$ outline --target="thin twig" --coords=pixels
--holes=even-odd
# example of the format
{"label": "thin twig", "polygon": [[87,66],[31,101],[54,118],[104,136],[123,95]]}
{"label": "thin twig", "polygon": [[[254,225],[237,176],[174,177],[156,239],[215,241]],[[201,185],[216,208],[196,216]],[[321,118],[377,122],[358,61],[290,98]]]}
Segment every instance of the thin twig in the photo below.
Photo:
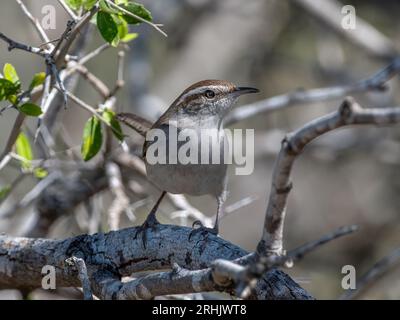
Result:
{"label": "thin twig", "polygon": [[34,47],[20,43],[11,39],[0,32],[0,39],[1,39],[8,43],[8,50],[10,51],[14,49],[17,49],[26,51],[31,53],[36,54],[40,56],[45,57],[45,52],[43,49],[36,47]]}
{"label": "thin twig", "polygon": [[[107,120],[93,107],[88,104],[71,93],[67,91],[66,93],[69,98],[73,101],[79,106],[88,111],[92,114],[98,117],[103,123],[109,127],[111,127]],[[60,91],[62,90],[60,88],[56,86],[55,88]]]}
{"label": "thin twig", "polygon": [[28,175],[28,173],[26,172],[22,172],[15,178],[9,186],[7,193],[0,199],[0,205],[7,200],[8,197],[15,189]]}
{"label": "thin twig", "polygon": [[33,25],[37,31],[38,31],[39,35],[44,43],[44,44],[48,46],[51,51],[53,47],[50,40],[40,23],[38,19],[34,17],[21,0],[16,0],[16,1],[20,6],[25,15],[26,15]]}
{"label": "thin twig", "polygon": [[309,242],[295,249],[284,255],[278,255],[260,256],[255,261],[250,263],[246,269],[241,271],[237,276],[238,284],[237,288],[238,294],[241,298],[247,298],[256,284],[258,279],[267,271],[276,268],[283,267],[292,267],[293,263],[303,258],[307,254],[313,251],[323,245],[336,239],[353,233],[358,230],[358,226],[354,225],[342,227],[329,234],[326,235],[317,240]]}
{"label": "thin twig", "polygon": [[70,265],[74,265],[78,272],[78,276],[81,283],[84,297],[84,300],[93,300],[93,296],[91,290],[90,282],[85,261],[83,259],[72,256],[73,257],[66,259],[66,263]]}
{"label": "thin twig", "polygon": [[117,74],[117,78],[116,83],[114,87],[110,92],[108,98],[109,98],[116,95],[116,93],[125,85],[123,72],[124,70],[124,62],[125,52],[123,51],[119,51],[118,54],[118,61]]}
{"label": "thin twig", "polygon": [[84,26],[86,26],[90,21],[93,16],[98,10],[98,6],[96,5],[79,20],[76,24],[72,31],[71,31],[63,45],[58,52],[58,53],[55,58],[55,63],[58,69],[62,64],[64,64],[66,56],[73,42],[80,32]]}
{"label": "thin twig", "polygon": [[26,117],[25,114],[19,112],[15,121],[12,129],[9,136],[5,147],[0,157],[0,162],[2,162],[12,149],[17,138],[20,132],[22,125],[23,124]]}
{"label": "thin twig", "polygon": [[122,181],[122,177],[119,166],[113,162],[108,162],[106,165],[106,172],[108,177],[109,183],[109,187],[115,197],[109,209],[108,218],[108,223],[110,230],[115,230],[119,229],[120,215],[127,209],[129,205],[129,199],[125,192],[124,185]]}
{"label": "thin twig", "polygon": [[102,97],[104,99],[105,99],[110,96],[110,91],[103,81],[96,76],[88,70],[85,66],[77,64],[75,67],[78,72],[85,78]]}
{"label": "thin twig", "polygon": [[68,20],[66,29],[65,29],[63,33],[57,42],[51,53],[52,56],[54,57],[61,46],[64,40],[68,39],[70,36],[73,29],[76,24],[75,20]]}
{"label": "thin twig", "polygon": [[78,64],[82,65],[86,63],[98,55],[105,50],[111,47],[112,46],[108,43],[105,43],[103,44],[80,59],[79,58]]}
{"label": "thin twig", "polygon": [[65,2],[64,0],[58,0],[58,1],[60,4],[69,15],[70,15],[73,20],[77,20],[78,18],[75,14]]}
{"label": "thin twig", "polygon": [[225,125],[231,125],[238,122],[257,115],[274,111],[287,107],[308,103],[310,103],[331,100],[344,97],[349,94],[360,92],[379,90],[381,91],[385,89],[384,84],[400,72],[400,57],[397,57],[387,66],[370,77],[352,84],[306,90],[299,90],[272,97],[246,105],[244,105],[233,110],[227,116],[225,120]]}
{"label": "thin twig", "polygon": [[28,192],[20,201],[9,207],[0,212],[0,218],[6,218],[13,214],[18,210],[22,208],[25,208],[31,204],[38,199],[40,194],[50,185],[56,180],[61,177],[60,171],[56,171],[51,173],[46,177],[38,182],[33,189]]}
{"label": "thin twig", "polygon": [[309,0],[293,0],[293,2],[297,3],[311,14],[338,33],[344,36],[352,42],[365,50],[369,53],[380,58],[392,58],[397,52],[391,40],[370,24],[361,18],[357,13],[356,30],[348,30],[342,27],[340,22],[342,21],[344,16],[341,11],[344,5],[340,2],[335,0],[321,0],[317,1]]}
{"label": "thin twig", "polygon": [[342,300],[356,299],[361,295],[369,288],[374,285],[376,281],[382,277],[390,270],[399,263],[400,259],[400,248],[393,250],[390,254],[379,261],[357,281],[356,282],[356,289],[352,290],[350,289],[342,295],[339,299]]}

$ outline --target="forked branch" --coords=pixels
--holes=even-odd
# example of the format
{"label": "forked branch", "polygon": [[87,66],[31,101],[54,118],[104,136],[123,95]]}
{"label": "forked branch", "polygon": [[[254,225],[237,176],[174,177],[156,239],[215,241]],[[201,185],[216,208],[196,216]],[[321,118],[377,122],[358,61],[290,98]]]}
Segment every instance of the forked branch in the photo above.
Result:
{"label": "forked branch", "polygon": [[295,161],[307,145],[309,143],[318,137],[326,133],[341,127],[355,125],[386,125],[400,123],[400,108],[363,109],[352,97],[347,97],[341,105],[338,111],[332,113],[319,118],[312,121],[296,131],[287,135],[287,137],[283,140],[281,150],[275,164],[271,188],[265,220],[262,238],[258,245],[257,252],[261,255],[280,255],[284,254],[282,241],[283,237],[283,228],[287,205],[288,196],[292,187],[291,178],[292,169]]}

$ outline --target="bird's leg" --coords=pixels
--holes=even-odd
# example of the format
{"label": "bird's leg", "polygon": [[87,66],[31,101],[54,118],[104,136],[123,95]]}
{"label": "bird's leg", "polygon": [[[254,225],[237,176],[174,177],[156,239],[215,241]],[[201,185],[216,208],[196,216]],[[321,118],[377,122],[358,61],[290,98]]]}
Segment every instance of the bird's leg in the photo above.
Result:
{"label": "bird's leg", "polygon": [[219,231],[219,217],[222,211],[224,201],[224,197],[222,195],[217,197],[217,203],[218,207],[217,208],[217,212],[215,221],[214,226],[213,228],[209,228],[204,226],[201,221],[198,220],[194,221],[192,227],[199,226],[199,227],[191,231],[189,235],[189,242],[193,236],[198,233],[199,233],[206,236],[207,235],[211,233],[211,234],[218,235]]}
{"label": "bird's leg", "polygon": [[144,223],[139,227],[137,229],[134,239],[136,239],[139,234],[143,232],[142,239],[144,248],[146,248],[147,237],[146,233],[149,228],[154,230],[159,223],[156,217],[156,212],[162,200],[166,193],[164,190],[154,206],[153,207],[147,217]]}

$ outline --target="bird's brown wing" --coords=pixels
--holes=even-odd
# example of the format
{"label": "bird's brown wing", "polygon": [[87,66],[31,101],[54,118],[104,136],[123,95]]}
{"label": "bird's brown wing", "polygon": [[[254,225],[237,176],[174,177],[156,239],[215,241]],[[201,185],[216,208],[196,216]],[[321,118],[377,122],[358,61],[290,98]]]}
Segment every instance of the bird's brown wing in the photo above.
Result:
{"label": "bird's brown wing", "polygon": [[137,132],[144,137],[145,137],[148,130],[152,127],[152,123],[149,121],[137,115],[130,113],[119,113],[116,115],[116,119],[121,122],[125,124],[136,131]]}

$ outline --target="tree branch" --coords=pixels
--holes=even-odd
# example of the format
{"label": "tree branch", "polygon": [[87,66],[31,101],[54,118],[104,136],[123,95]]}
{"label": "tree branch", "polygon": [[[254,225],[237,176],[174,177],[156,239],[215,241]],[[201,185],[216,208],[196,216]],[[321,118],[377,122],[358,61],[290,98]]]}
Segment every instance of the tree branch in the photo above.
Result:
{"label": "tree branch", "polygon": [[87,268],[84,260],[80,258],[74,256],[68,259],[67,258],[66,263],[76,268],[78,272],[78,277],[82,285],[82,288],[84,296],[84,300],[93,300],[92,292],[91,291],[90,280],[89,280]]}
{"label": "tree branch", "polygon": [[38,55],[42,57],[45,57],[45,53],[46,51],[40,48],[36,47],[34,47],[20,43],[11,39],[5,35],[1,32],[0,33],[0,39],[1,39],[8,43],[8,50],[11,51],[14,49],[17,49],[25,51]]}
{"label": "tree branch", "polygon": [[377,57],[386,59],[391,58],[397,53],[395,48],[391,40],[367,22],[358,16],[357,15],[356,30],[348,30],[342,27],[340,22],[346,17],[342,14],[341,10],[344,5],[335,0],[321,0],[317,2],[310,0],[292,0],[297,4],[338,33],[350,40],[353,43],[367,51],[368,53]]}
{"label": "tree branch", "polygon": [[399,263],[400,257],[400,249],[394,249],[390,254],[379,261],[367,272],[357,281],[357,287],[353,290],[349,290],[340,297],[341,300],[346,300],[355,299],[361,295],[380,278],[383,276],[396,265]]}
{"label": "tree branch", "polygon": [[27,8],[24,3],[20,0],[16,0],[16,1],[19,5],[24,13],[28,18],[32,24],[36,29],[38,32],[40,37],[46,46],[47,45],[51,50],[53,47],[53,46],[50,41],[50,40],[47,35],[37,18],[35,18]]}
{"label": "tree branch", "polygon": [[[80,281],[75,273],[65,266],[65,260],[73,256],[83,259],[86,264],[91,285],[94,294],[101,298],[121,298],[124,292],[134,292],[126,289],[120,295],[110,294],[119,290],[121,278],[138,271],[170,269],[176,264],[190,270],[204,270],[197,273],[181,273],[181,277],[174,279],[190,290],[193,290],[193,279],[199,279],[199,275],[203,275],[202,279],[206,279],[205,274],[213,270],[206,270],[211,267],[212,262],[217,259],[235,260],[248,255],[246,251],[218,237],[211,235],[206,239],[189,242],[188,237],[192,229],[173,225],[159,225],[155,231],[149,230],[147,234],[148,243],[145,251],[141,239],[133,239],[137,228],[130,228],[112,232],[105,234],[83,235],[63,240],[16,238],[0,235],[0,288],[31,288],[40,287],[42,278],[41,270],[44,265],[53,265],[56,270],[56,282],[58,287],[67,286],[80,286]],[[255,295],[251,298],[264,299],[312,299],[309,294],[284,273],[278,270],[272,270],[264,275],[255,288]],[[154,294],[178,293],[177,286],[173,287],[168,291],[169,286],[159,286],[158,290],[165,290],[165,292],[153,291]],[[210,282],[198,282],[202,284],[197,290],[216,290],[218,283],[212,288],[208,287]],[[146,278],[142,284],[154,281],[154,277],[167,280],[167,273]],[[131,282],[126,288],[144,288]],[[234,288],[227,286],[222,289],[230,293]]]}
{"label": "tree branch", "polygon": [[287,204],[287,199],[292,186],[290,179],[292,168],[295,161],[308,143],[325,133],[344,126],[365,124],[374,125],[384,125],[398,123],[400,122],[400,108],[363,109],[353,98],[348,96],[337,111],[314,120],[304,126],[296,131],[290,134],[283,140],[281,150],[275,164],[271,188],[264,226],[263,235],[261,241],[259,242],[257,250],[260,255],[281,255],[283,252],[282,240],[283,236],[283,228]]}
{"label": "tree branch", "polygon": [[397,57],[387,66],[370,77],[359,81],[353,84],[305,90],[299,90],[272,97],[236,108],[226,116],[225,125],[231,125],[238,122],[257,115],[300,104],[324,101],[345,97],[346,95],[361,92],[380,90],[384,90],[385,88],[384,84],[400,72],[400,57]]}
{"label": "tree branch", "polygon": [[270,270],[282,267],[292,267],[294,262],[300,260],[307,254],[313,251],[323,245],[340,237],[351,234],[357,230],[357,226],[349,226],[340,228],[329,234],[317,240],[309,242],[291,251],[287,254],[279,256],[275,255],[265,256],[253,255],[244,260],[247,262],[247,266],[238,265],[237,263],[224,260],[217,260],[213,263],[214,267],[214,278],[220,277],[220,283],[223,283],[230,279],[236,284],[236,295],[241,298],[248,298],[257,284],[258,279],[264,274]]}

